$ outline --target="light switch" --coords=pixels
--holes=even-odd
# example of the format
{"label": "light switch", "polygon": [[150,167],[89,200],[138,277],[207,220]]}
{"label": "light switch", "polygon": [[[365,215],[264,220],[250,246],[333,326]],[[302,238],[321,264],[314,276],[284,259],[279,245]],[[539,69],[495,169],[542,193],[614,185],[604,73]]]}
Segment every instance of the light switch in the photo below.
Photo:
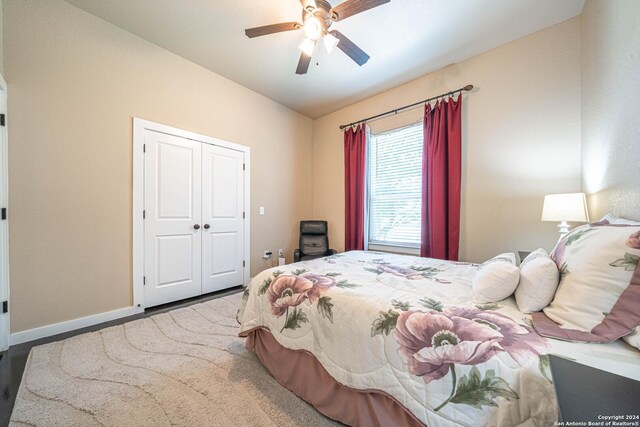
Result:
{"label": "light switch", "polygon": [[260,215],[264,215],[265,213],[265,209],[264,207],[260,207],[259,209],[259,213]]}

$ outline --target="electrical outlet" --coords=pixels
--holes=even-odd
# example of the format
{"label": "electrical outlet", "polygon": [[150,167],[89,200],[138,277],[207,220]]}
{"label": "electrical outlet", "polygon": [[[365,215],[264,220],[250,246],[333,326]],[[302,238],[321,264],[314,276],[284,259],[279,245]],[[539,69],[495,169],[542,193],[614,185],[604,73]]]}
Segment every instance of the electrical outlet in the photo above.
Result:
{"label": "electrical outlet", "polygon": [[283,249],[279,249],[278,252],[279,257],[284,257],[284,254]]}

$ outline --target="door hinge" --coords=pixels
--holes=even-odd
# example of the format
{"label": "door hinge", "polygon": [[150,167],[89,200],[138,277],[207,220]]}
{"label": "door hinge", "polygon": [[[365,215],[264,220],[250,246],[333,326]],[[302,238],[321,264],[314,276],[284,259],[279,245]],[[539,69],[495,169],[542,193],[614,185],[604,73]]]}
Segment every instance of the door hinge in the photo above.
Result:
{"label": "door hinge", "polygon": [[143,153],[147,152],[146,151],[146,144],[143,144]]}
{"label": "door hinge", "polygon": [[3,314],[8,313],[8,301],[3,301],[2,304],[2,312]]}
{"label": "door hinge", "polygon": [[5,114],[0,114],[0,126],[4,126],[3,127],[6,125],[5,120],[6,122],[6,118]]}
{"label": "door hinge", "polygon": [[246,164],[243,163],[243,171],[246,170]]}
{"label": "door hinge", "polygon": [[247,266],[246,265],[246,263],[243,259],[243,267]]}
{"label": "door hinge", "polygon": [[143,210],[143,219],[147,218],[146,217],[146,210]]}
{"label": "door hinge", "polygon": [[246,215],[244,211],[243,213],[243,218],[244,220]]}
{"label": "door hinge", "polygon": [[143,285],[146,285],[146,276],[143,276]]}
{"label": "door hinge", "polygon": [[5,207],[1,208],[1,220],[6,220],[7,218],[7,208],[3,208]]}

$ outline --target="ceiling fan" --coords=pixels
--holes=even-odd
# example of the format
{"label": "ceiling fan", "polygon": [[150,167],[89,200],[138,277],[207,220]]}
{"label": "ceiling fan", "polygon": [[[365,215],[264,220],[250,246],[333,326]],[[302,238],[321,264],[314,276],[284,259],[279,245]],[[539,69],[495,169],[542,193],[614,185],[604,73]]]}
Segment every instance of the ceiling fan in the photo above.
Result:
{"label": "ceiling fan", "polygon": [[303,29],[305,34],[306,38],[300,46],[302,53],[295,74],[306,74],[308,70],[317,41],[321,38],[330,54],[337,47],[341,50],[360,66],[366,63],[370,57],[361,49],[349,39],[337,30],[328,31],[333,22],[341,21],[349,17],[389,2],[392,0],[347,0],[332,8],[327,0],[300,0],[303,9],[302,14],[302,23],[294,22],[287,22],[246,29],[245,33],[247,37],[252,38],[280,32]]}

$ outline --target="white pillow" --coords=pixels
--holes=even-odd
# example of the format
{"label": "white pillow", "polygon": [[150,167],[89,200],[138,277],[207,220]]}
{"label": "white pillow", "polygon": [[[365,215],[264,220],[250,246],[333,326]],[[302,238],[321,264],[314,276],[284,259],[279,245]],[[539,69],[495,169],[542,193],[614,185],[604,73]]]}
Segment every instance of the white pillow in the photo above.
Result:
{"label": "white pillow", "polygon": [[606,222],[598,222],[576,228],[561,238],[551,255],[560,269],[561,280],[553,301],[540,313],[532,313],[533,324],[540,334],[572,341],[593,342],[609,342],[629,334],[640,324],[640,225],[620,224],[613,224]]}
{"label": "white pillow", "polygon": [[640,222],[631,220],[624,218],[618,217],[610,213],[607,213],[599,222],[607,221],[611,224],[635,225],[640,225]]}
{"label": "white pillow", "polygon": [[633,346],[640,350],[640,326],[638,326],[629,334],[623,337],[623,338],[626,342],[632,346]]}
{"label": "white pillow", "polygon": [[519,281],[520,271],[516,265],[516,258],[514,253],[504,253],[489,260],[480,265],[472,281],[473,299],[475,303],[487,303],[500,301],[512,295],[517,286]]}
{"label": "white pillow", "polygon": [[522,262],[520,266],[520,280],[515,292],[515,297],[518,308],[523,313],[537,312],[548,306],[553,299],[555,293],[559,283],[559,271],[555,263],[544,249],[538,249],[528,255]]}

